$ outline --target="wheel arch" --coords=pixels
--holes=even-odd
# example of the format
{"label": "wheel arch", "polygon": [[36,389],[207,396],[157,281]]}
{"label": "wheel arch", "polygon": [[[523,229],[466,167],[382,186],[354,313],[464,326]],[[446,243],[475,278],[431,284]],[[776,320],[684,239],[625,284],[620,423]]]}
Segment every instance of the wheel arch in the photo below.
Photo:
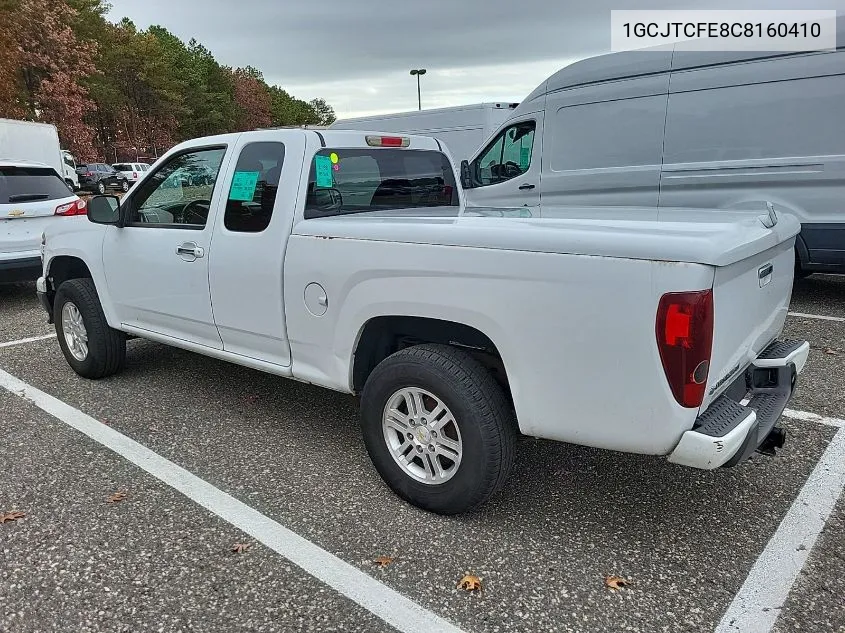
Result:
{"label": "wheel arch", "polygon": [[428,317],[400,315],[383,315],[370,318],[360,328],[353,349],[351,368],[351,385],[355,393],[360,393],[368,377],[378,364],[393,353],[405,348],[425,343],[449,345],[467,351],[489,369],[496,380],[502,387],[509,401],[513,405],[510,383],[500,350],[491,338],[476,327],[459,322]]}

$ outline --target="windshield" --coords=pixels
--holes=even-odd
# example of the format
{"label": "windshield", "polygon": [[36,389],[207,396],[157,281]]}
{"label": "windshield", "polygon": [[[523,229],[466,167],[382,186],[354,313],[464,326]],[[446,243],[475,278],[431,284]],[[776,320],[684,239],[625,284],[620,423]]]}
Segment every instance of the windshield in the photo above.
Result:
{"label": "windshield", "polygon": [[452,166],[444,154],[436,151],[399,149],[322,149],[311,161],[305,217],[318,217],[389,209],[458,206],[458,194]]}
{"label": "windshield", "polygon": [[8,204],[62,199],[71,196],[67,186],[54,170],[50,168],[32,167],[7,167],[0,167],[0,204]]}

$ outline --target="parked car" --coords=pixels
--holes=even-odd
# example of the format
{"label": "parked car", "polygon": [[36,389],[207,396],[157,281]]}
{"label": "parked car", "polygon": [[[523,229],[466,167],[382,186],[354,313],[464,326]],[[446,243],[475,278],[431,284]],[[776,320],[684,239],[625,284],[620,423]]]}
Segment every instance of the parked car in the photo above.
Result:
{"label": "parked car", "polygon": [[[94,380],[119,372],[124,365],[127,335],[142,337],[281,376],[361,396],[363,440],[379,473],[398,495],[425,509],[448,514],[474,509],[503,485],[513,464],[517,434],[634,453],[665,455],[674,463],[705,469],[739,464],[757,450],[774,451],[785,439],[776,425],[809,354],[805,341],[779,341],[790,301],[797,220],[771,206],[766,214],[626,207],[609,208],[464,209],[453,166],[435,139],[343,131],[271,130],[196,139],[174,147],[124,199],[98,195],[89,202],[89,222],[46,234],[43,273],[36,286],[68,364],[80,375]],[[214,174],[215,187],[168,188],[165,183],[188,165],[200,165]]]}
{"label": "parked car", "polygon": [[757,213],[765,201],[777,201],[781,209],[797,217],[803,228],[795,246],[799,272],[845,272],[845,126],[842,121],[842,105],[845,101],[845,15],[837,19],[838,50],[811,52],[699,52],[676,50],[619,52],[575,62],[548,78],[524,100],[494,136],[462,168],[462,180],[468,205],[513,207],[546,205],[690,207],[720,209],[748,208]]}
{"label": "parked car", "polygon": [[128,180],[130,184],[133,184],[141,179],[144,173],[149,170],[150,165],[146,163],[118,163],[111,166]]}
{"label": "parked car", "polygon": [[79,176],[80,185],[80,189],[97,193],[104,194],[109,189],[118,189],[124,192],[128,191],[130,186],[128,178],[111,166],[103,163],[92,163],[90,164],[77,166],[77,172]]}
{"label": "parked car", "polygon": [[84,216],[86,212],[85,202],[69,191],[64,180],[50,164],[32,162],[0,160],[0,282],[36,281],[41,271],[41,236],[43,231],[51,225],[58,224],[67,229],[68,217]]}

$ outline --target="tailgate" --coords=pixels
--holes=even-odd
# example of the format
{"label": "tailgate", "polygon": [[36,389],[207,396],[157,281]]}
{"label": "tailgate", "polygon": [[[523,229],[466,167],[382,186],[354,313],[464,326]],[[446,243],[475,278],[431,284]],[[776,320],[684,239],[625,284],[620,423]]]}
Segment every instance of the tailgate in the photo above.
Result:
{"label": "tailgate", "polygon": [[702,410],[732,383],[743,371],[782,331],[788,311],[794,275],[794,236],[760,253],[715,269],[713,293],[714,301],[714,335],[707,389]]}

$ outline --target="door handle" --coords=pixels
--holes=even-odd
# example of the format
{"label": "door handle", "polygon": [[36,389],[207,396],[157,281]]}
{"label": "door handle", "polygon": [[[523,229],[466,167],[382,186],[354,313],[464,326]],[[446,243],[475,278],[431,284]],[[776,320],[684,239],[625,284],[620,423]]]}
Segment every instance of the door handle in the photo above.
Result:
{"label": "door handle", "polygon": [[519,185],[519,190],[531,190],[535,188],[534,184],[525,183],[520,186]]}
{"label": "door handle", "polygon": [[204,255],[204,249],[200,247],[194,242],[186,242],[176,247],[176,253],[181,256],[187,256],[197,258],[202,258]]}

